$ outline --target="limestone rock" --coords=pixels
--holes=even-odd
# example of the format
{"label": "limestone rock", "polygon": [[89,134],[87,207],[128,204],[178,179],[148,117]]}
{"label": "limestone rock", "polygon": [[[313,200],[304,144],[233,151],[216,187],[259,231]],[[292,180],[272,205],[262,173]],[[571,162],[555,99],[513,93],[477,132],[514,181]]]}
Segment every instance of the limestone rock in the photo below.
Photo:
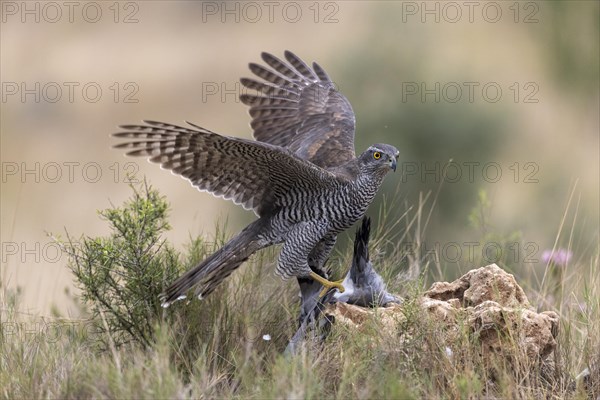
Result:
{"label": "limestone rock", "polygon": [[[452,283],[442,282],[434,283],[416,303],[418,319],[429,321],[432,332],[436,337],[431,346],[440,345],[436,340],[441,339],[449,354],[457,354],[464,343],[465,331],[471,341],[477,344],[484,365],[488,366],[492,377],[494,365],[508,365],[525,362],[533,368],[541,368],[545,375],[552,375],[555,369],[553,353],[557,346],[556,337],[558,333],[559,321],[558,315],[551,311],[537,313],[532,307],[523,290],[517,283],[513,275],[509,274],[494,264],[472,270]],[[397,341],[400,347],[411,333],[405,330],[408,316],[406,303],[388,308],[367,309],[347,304],[338,303],[328,306],[326,313],[333,316],[336,323],[350,329],[361,330],[365,323],[375,320],[380,326],[380,332]],[[453,362],[466,362],[458,357]]]}
{"label": "limestone rock", "polygon": [[476,306],[486,301],[494,301],[502,306],[527,308],[531,307],[523,290],[517,283],[513,275],[507,273],[495,264],[492,264],[485,267],[470,271],[452,283],[442,282],[434,283],[430,289],[425,293],[426,297],[439,300],[448,301],[452,299],[456,299],[460,301],[463,307]]}

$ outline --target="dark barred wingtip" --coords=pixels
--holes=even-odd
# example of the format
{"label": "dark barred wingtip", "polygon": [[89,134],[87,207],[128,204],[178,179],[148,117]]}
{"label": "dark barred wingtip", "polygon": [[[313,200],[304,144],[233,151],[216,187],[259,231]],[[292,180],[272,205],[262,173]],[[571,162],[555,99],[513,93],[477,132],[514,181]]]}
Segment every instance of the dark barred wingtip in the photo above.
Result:
{"label": "dark barred wingtip", "polygon": [[257,81],[251,78],[246,77],[242,77],[241,79],[240,77],[240,82],[243,86],[248,87],[248,85],[250,85],[256,82]]}
{"label": "dark barred wingtip", "polygon": [[241,94],[240,97],[239,96],[241,102],[246,105],[251,106],[255,104],[253,103],[256,103],[260,97],[248,94]]}
{"label": "dark barred wingtip", "polygon": [[146,119],[142,120],[143,123],[150,126],[160,126],[169,125],[169,126],[172,124],[166,124],[168,123],[153,120],[149,120]]}
{"label": "dark barred wingtip", "polygon": [[322,82],[332,83],[331,79],[327,73],[317,62],[313,62],[312,66],[317,75]]}
{"label": "dark barred wingtip", "polygon": [[284,49],[284,54],[285,58],[289,60],[289,58],[299,58],[291,51],[286,49],[285,51]]}
{"label": "dark barred wingtip", "polygon": [[[136,136],[140,134],[139,133],[129,130],[127,131],[123,131],[112,133],[111,136],[118,138],[129,138],[138,137]],[[124,127],[123,125],[122,129],[130,129],[131,128]]]}
{"label": "dark barred wingtip", "polygon": [[255,70],[256,71],[259,71],[263,69],[264,67],[256,63],[252,62],[251,61],[248,65],[249,69],[254,73],[256,74]]}
{"label": "dark barred wingtip", "polygon": [[266,62],[269,62],[266,60],[272,59],[276,59],[277,57],[270,53],[265,51],[262,51],[260,54],[262,60]]}
{"label": "dark barred wingtip", "polygon": [[122,149],[127,148],[131,146],[131,143],[127,142],[123,143],[119,143],[112,146],[115,149]]}

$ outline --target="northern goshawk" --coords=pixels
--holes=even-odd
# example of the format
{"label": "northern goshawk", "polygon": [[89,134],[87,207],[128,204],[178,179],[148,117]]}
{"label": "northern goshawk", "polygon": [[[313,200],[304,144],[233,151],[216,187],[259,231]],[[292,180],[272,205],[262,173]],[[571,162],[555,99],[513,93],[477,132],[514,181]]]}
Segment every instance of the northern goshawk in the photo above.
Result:
{"label": "northern goshawk", "polygon": [[220,135],[188,122],[189,128],[160,122],[146,121],[141,125],[123,125],[115,137],[134,140],[115,145],[131,156],[143,156],[191,182],[196,188],[253,210],[259,218],[247,226],[220,249],[180,277],[165,290],[161,297],[164,307],[184,297],[193,286],[199,299],[207,295],[256,251],[275,244],[283,243],[275,273],[285,278],[314,279],[327,288],[334,287],[343,292],[342,284],[328,280],[323,267],[335,243],[338,234],[348,228],[363,216],[388,172],[396,169],[398,149],[388,144],[374,144],[356,158],[354,150],[355,115],[347,99],[337,91],[333,82],[319,65],[314,62],[312,69],[293,53],[285,51],[285,61],[267,53],[262,53],[262,59],[270,68],[253,63],[249,64],[250,70],[264,81],[242,78],[241,83],[254,92],[240,95],[241,102],[250,106],[255,141]]}

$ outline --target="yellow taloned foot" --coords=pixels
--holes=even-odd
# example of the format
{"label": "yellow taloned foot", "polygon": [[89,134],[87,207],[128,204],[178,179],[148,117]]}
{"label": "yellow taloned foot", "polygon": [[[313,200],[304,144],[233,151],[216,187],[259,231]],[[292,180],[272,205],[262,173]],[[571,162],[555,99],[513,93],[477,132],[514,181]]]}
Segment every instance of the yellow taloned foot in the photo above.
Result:
{"label": "yellow taloned foot", "polygon": [[320,297],[321,297],[331,288],[336,288],[340,293],[344,293],[345,289],[342,285],[343,280],[335,281],[330,281],[311,271],[310,276],[313,279],[323,285],[323,289],[320,293]]}

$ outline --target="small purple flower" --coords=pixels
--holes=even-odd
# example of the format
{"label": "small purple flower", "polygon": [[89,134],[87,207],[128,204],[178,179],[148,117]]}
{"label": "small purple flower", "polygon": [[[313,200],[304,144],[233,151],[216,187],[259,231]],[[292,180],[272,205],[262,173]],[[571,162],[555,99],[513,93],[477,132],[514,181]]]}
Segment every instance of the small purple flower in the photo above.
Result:
{"label": "small purple flower", "polygon": [[542,254],[541,258],[542,262],[547,263],[553,263],[558,266],[562,266],[563,267],[567,265],[572,257],[572,252],[568,250],[562,249],[557,249],[555,250],[545,250]]}

